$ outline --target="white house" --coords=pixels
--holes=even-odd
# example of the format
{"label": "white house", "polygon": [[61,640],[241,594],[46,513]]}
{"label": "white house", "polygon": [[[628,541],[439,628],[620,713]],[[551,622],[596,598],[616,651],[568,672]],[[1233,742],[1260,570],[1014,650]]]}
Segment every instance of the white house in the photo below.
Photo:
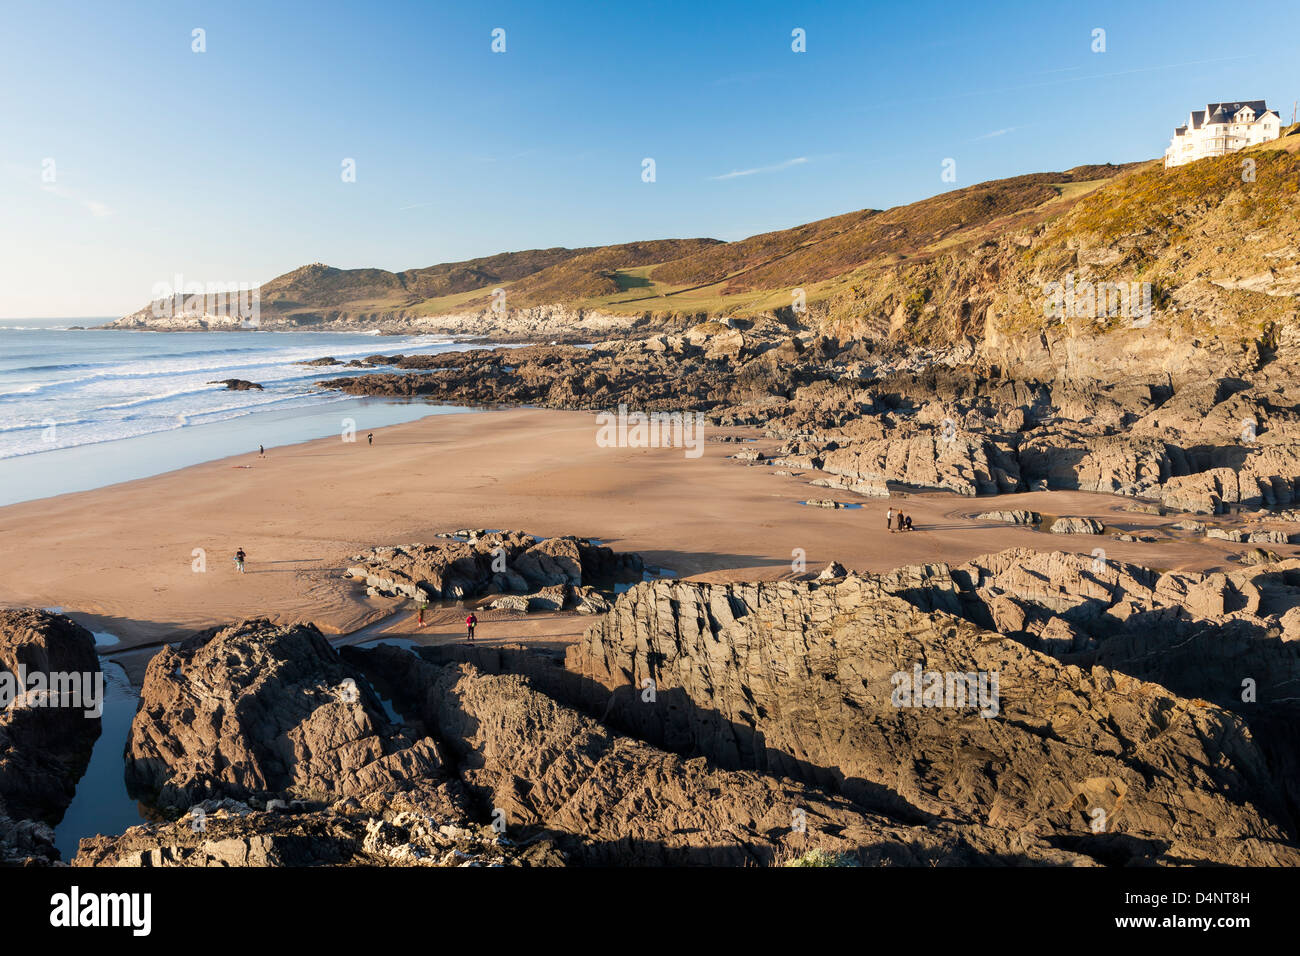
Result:
{"label": "white house", "polygon": [[1224,155],[1248,146],[1279,138],[1281,125],[1279,113],[1266,107],[1265,100],[1209,103],[1204,111],[1193,111],[1186,125],[1177,127],[1165,157],[1165,167],[1178,166],[1201,158]]}

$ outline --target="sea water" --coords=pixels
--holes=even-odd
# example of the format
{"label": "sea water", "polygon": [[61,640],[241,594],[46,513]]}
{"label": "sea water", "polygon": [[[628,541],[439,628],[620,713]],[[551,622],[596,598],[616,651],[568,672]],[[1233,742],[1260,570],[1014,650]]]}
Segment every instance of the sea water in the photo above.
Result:
{"label": "sea water", "polygon": [[[329,355],[342,361],[378,354],[431,354],[474,347],[440,336],[379,336],[362,332],[148,332],[88,328],[105,320],[0,320],[0,505],[95,487],[156,474],[205,461],[340,433],[344,420],[354,422],[361,441],[368,430],[437,413],[464,412],[468,409],[413,400],[357,397],[315,387],[316,381],[393,369],[383,366],[363,369],[297,364]],[[235,378],[262,384],[263,390],[232,391],[209,382]]]}

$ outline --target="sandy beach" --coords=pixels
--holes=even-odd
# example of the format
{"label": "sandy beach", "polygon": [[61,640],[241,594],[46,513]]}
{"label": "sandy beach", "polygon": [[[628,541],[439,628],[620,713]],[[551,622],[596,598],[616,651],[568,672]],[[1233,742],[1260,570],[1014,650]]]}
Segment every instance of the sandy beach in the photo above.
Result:
{"label": "sandy beach", "polygon": [[[1102,546],[1109,558],[1161,568],[1221,569],[1244,547],[1179,533],[1154,543],[1123,543],[1106,536],[1058,536],[964,517],[990,508],[1100,517],[1111,530],[1137,531],[1169,525],[1174,519],[1126,511],[1124,498],[1077,492],[1045,492],[974,499],[939,492],[871,499],[811,486],[802,478],[774,474],[774,469],[727,459],[740,448],[761,450],[773,443],[707,443],[703,457],[689,460],[680,449],[598,448],[594,416],[583,412],[519,409],[431,417],[378,430],[373,444],[326,439],[206,463],[150,478],[0,508],[0,603],[60,608],[90,628],[120,637],[119,649],[181,637],[191,631],[246,617],[312,621],[329,634],[347,634],[368,626],[383,634],[411,631],[399,601],[366,598],[361,588],[341,577],[349,556],[374,545],[429,541],[437,533],[466,528],[516,529],[542,536],[573,534],[594,538],[619,551],[633,551],[680,576],[715,581],[790,578],[794,549],[804,549],[809,573],[835,559],[852,569],[877,570],[916,562],[955,562],[1013,546],[1086,552]],[[485,612],[483,638],[493,640],[572,639],[590,622],[574,614],[513,616]],[[883,512],[892,505],[914,516],[915,532],[888,534]],[[806,498],[860,502],[859,508],[828,510],[801,505]],[[459,628],[454,615],[424,632],[451,641]],[[236,574],[231,557],[240,546],[249,554],[247,574]],[[1283,545],[1278,551],[1290,557],[1300,549]],[[194,570],[199,549],[207,570]]]}

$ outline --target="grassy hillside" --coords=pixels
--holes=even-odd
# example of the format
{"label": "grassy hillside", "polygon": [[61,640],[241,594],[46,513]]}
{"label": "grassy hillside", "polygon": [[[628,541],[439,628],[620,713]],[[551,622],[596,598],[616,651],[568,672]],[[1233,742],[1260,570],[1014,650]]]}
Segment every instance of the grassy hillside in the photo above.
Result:
{"label": "grassy hillside", "polygon": [[[1151,282],[1157,304],[1189,329],[1258,338],[1296,309],[1300,211],[1300,137],[1293,126],[1281,140],[1229,156],[1165,170],[1161,162],[1083,166],[1063,172],[1026,175],[960,188],[889,210],[862,210],[729,243],[708,239],[662,240],[575,249],[530,250],[394,273],[376,269],[341,270],[318,264],[303,267],[262,286],[262,312],[282,317],[328,315],[367,319],[475,313],[491,305],[493,289],[505,288],[510,309],[556,304],[628,315],[745,315],[790,308],[794,289],[804,290],[810,320],[839,335],[900,338],[926,345],[987,336],[991,327],[1013,333],[1045,329],[1042,285],[1071,274],[1094,281]],[[1255,160],[1254,176],[1243,176],[1246,160]],[[1106,332],[1105,322],[1089,332]]]}

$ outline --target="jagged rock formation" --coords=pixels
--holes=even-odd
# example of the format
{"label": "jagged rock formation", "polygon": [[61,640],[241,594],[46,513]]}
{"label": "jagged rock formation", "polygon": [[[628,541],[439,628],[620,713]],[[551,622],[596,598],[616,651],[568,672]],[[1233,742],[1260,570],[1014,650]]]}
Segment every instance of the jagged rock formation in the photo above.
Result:
{"label": "jagged rock formation", "polygon": [[233,799],[200,802],[177,822],[140,824],[117,836],[97,836],[83,840],[73,866],[224,867],[247,866],[319,866],[342,865],[464,867],[487,866],[563,866],[564,858],[551,841],[539,837],[522,845],[461,817],[438,817],[436,809],[406,793],[372,795],[320,809],[255,809]]}
{"label": "jagged rock formation", "polygon": [[1104,524],[1096,519],[1081,517],[1063,517],[1055,520],[1048,531],[1053,534],[1079,534],[1098,535],[1103,533],[1105,528]]}
{"label": "jagged rock formation", "polygon": [[[1166,860],[1278,863],[1300,860],[1285,799],[1242,720],[1217,706],[1181,698],[1158,686],[1103,667],[1080,669],[967,622],[938,606],[958,606],[956,589],[931,588],[946,572],[916,568],[878,581],[853,577],[836,584],[794,583],[725,586],[662,582],[635,587],[569,651],[568,667],[610,695],[609,718],[675,750],[702,752],[722,765],[794,777],[836,789],[864,807],[923,820],[969,821],[1049,835],[1074,849],[1085,848],[1091,820],[1104,813],[1108,832],[1123,834],[1134,856]],[[961,700],[961,706],[898,706],[893,692],[916,671],[939,673],[942,694],[945,674],[999,675],[995,705]],[[654,681],[659,705],[644,706],[637,695],[644,679]],[[930,604],[924,610],[890,591]]]}
{"label": "jagged rock formation", "polygon": [[[52,824],[57,822],[70,802],[100,731],[100,717],[87,715],[87,702],[53,686],[51,675],[98,675],[99,667],[92,634],[66,617],[35,609],[0,610],[0,674],[7,706],[0,710],[0,863],[49,862],[59,857],[53,846]],[[34,692],[33,676],[42,674],[50,690]],[[23,687],[20,676],[28,681]]]}
{"label": "jagged rock formation", "polygon": [[569,535],[540,540],[521,532],[490,532],[466,531],[433,545],[416,544],[376,548],[351,558],[355,563],[344,575],[363,583],[376,594],[405,596],[419,602],[442,598],[458,600],[490,593],[514,593],[540,592],[517,609],[524,610],[529,606],[559,609],[573,604],[591,614],[603,603],[589,585],[633,577],[639,579],[645,565],[638,554],[615,554],[611,549]]}
{"label": "jagged rock formation", "polygon": [[[621,596],[564,659],[519,647],[346,648],[339,656],[311,626],[246,621],[163,651],[151,663],[127,753],[131,776],[184,817],[82,842],[81,865],[341,865],[771,864],[816,848],[873,864],[1299,864],[1300,738],[1291,688],[1300,677],[1300,559],[1222,574],[1164,573],[1098,558],[1018,549],[955,565],[921,565],[863,577],[833,563],[816,581],[749,584],[642,583]],[[385,717],[376,689],[401,713],[398,724]]]}
{"label": "jagged rock formation", "polygon": [[202,634],[175,649],[166,647],[150,663],[127,749],[128,783],[169,816],[185,811],[179,819],[141,824],[119,835],[83,839],[75,865],[176,866],[277,866],[344,865],[421,866],[562,865],[565,859],[549,841],[536,837],[519,844],[473,818],[471,802],[436,740],[421,733],[415,740],[388,720],[371,686],[361,674],[343,662],[312,625],[277,626],[263,620],[250,620]]}
{"label": "jagged rock formation", "polygon": [[[330,801],[377,791],[398,791],[445,781],[444,761],[433,741],[405,739],[391,724],[369,685],[342,661],[312,625],[276,626],[265,620],[252,620],[201,635],[175,648],[165,647],[150,661],[127,746],[128,787],[158,806],[182,809],[208,798],[297,798]],[[444,797],[454,804],[454,792]]]}
{"label": "jagged rock formation", "polygon": [[997,510],[978,514],[974,516],[977,520],[986,520],[1018,525],[1031,525],[1039,523],[1041,519],[1038,513],[1026,510]]}
{"label": "jagged rock formation", "polygon": [[[1030,490],[1075,489],[1160,501],[1169,509],[1210,515],[1232,509],[1287,508],[1300,497],[1300,330],[1281,359],[1250,373],[1252,381],[1224,374],[1174,380],[1168,373],[1117,381],[1017,380],[980,365],[968,351],[921,355],[877,343],[835,342],[772,320],[761,320],[711,333],[600,343],[589,349],[551,345],[422,356],[375,356],[408,371],[329,380],[318,384],[356,394],[426,395],[445,401],[474,404],[523,403],[565,408],[694,411],[721,425],[760,425],[785,444],[764,457],[777,467],[807,469],[811,483],[884,497],[890,483],[975,496]],[[741,452],[736,458],[757,462],[759,452]]]}
{"label": "jagged rock formation", "polygon": [[1300,819],[1300,704],[1293,690],[1300,678],[1300,561],[1293,559],[1224,573],[1157,572],[1132,564],[1075,555],[1012,549],[948,570],[941,565],[930,569],[928,595],[952,594],[958,601],[946,605],[975,623],[994,628],[1062,660],[1085,667],[1100,666],[1158,683],[1181,696],[1211,701],[1240,715],[1269,765],[1269,775],[1284,792],[1289,818]]}
{"label": "jagged rock formation", "polygon": [[434,665],[394,648],[349,649],[349,658],[398,687],[396,695],[460,756],[461,779],[500,818],[526,829],[540,827],[560,840],[570,858],[594,865],[717,865],[768,864],[814,847],[851,855],[865,863],[903,865],[1033,863],[1088,865],[1089,858],[1059,849],[1029,833],[1010,834],[982,825],[919,825],[864,811],[849,801],[796,781],[745,771],[719,770],[703,757],[685,759],[634,739],[616,735],[596,720],[556,701],[521,675],[488,675],[469,664]]}

